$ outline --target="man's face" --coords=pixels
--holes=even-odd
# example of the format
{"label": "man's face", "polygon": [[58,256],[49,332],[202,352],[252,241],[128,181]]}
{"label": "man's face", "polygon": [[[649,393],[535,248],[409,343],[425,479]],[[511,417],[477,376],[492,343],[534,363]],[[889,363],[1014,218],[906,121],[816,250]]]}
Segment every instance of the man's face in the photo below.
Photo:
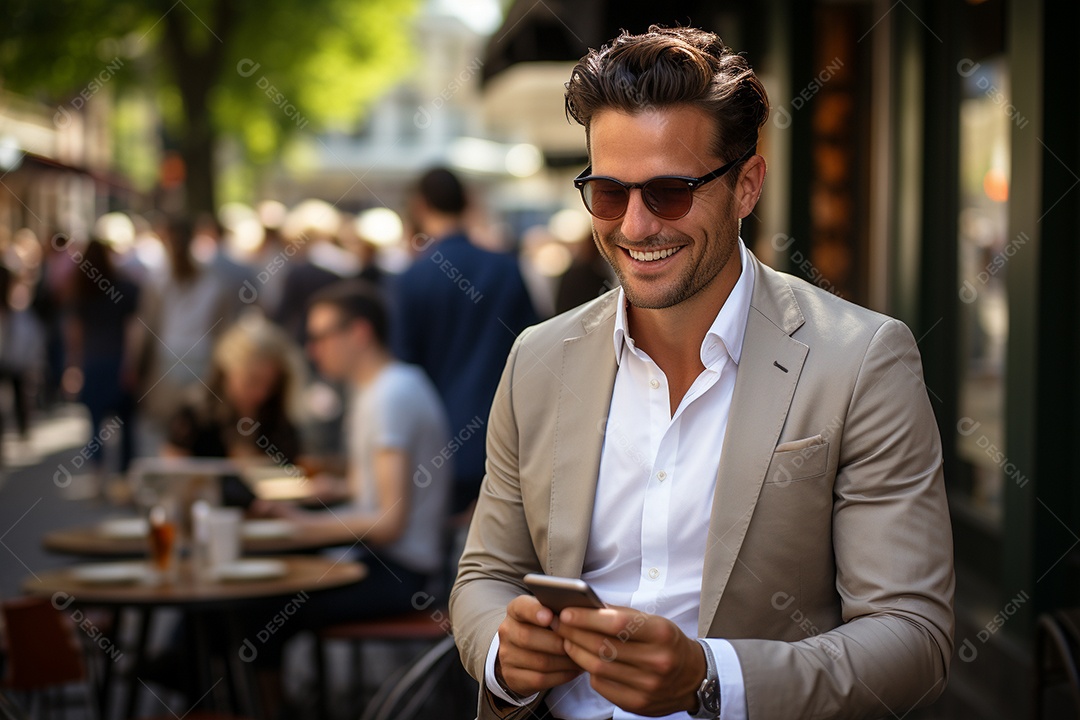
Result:
{"label": "man's face", "polygon": [[349,371],[349,361],[354,355],[355,350],[351,332],[352,324],[344,322],[341,311],[331,305],[316,305],[309,310],[307,321],[307,348],[310,356],[321,373],[326,377],[332,379],[346,379]]}
{"label": "man's face", "polygon": [[[640,189],[632,189],[625,215],[610,221],[593,218],[594,240],[615,272],[631,305],[642,308],[666,308],[680,304],[712,285],[721,271],[732,259],[738,268],[738,257],[735,253],[740,206],[732,191],[732,178],[726,175],[695,190],[690,211],[679,220],[665,220],[653,214],[643,202]],[[733,159],[717,157],[712,150],[716,123],[699,108],[677,106],[630,115],[614,109],[603,110],[593,116],[590,126],[592,173],[637,184],[660,175],[702,176]],[[646,261],[645,253],[659,253],[665,256]]]}

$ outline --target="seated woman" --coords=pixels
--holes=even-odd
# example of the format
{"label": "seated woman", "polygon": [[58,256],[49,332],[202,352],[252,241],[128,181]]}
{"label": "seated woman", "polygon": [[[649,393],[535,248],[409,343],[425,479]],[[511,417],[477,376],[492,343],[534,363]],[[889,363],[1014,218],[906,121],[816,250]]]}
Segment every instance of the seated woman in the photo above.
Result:
{"label": "seated woman", "polygon": [[[236,460],[287,465],[297,462],[300,451],[300,437],[297,428],[300,394],[303,384],[304,367],[298,350],[283,330],[257,313],[244,317],[224,332],[213,350],[210,372],[206,382],[197,384],[169,422],[164,454],[168,456],[226,457]],[[224,483],[225,503],[247,505],[251,497],[234,478]]]}
{"label": "seated woman", "polygon": [[298,350],[282,329],[258,314],[243,316],[238,323],[227,329],[215,346],[211,362],[210,376],[205,383],[197,384],[186,403],[178,409],[169,424],[164,453],[171,456],[264,461],[295,462],[300,451],[300,437],[296,425],[303,380],[303,367]]}

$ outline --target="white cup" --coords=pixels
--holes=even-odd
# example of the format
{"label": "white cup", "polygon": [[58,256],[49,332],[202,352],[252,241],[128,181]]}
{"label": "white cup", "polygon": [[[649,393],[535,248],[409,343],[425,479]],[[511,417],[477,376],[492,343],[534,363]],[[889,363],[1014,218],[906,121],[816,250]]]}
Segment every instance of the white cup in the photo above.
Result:
{"label": "white cup", "polygon": [[242,512],[236,508],[209,508],[205,516],[206,559],[209,572],[213,576],[224,566],[239,559],[241,547]]}

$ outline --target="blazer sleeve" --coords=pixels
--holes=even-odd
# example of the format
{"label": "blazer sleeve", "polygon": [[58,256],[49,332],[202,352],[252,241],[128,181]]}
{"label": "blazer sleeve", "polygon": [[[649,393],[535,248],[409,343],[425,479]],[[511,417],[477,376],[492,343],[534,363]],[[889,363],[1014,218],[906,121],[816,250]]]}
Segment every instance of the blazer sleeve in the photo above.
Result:
{"label": "blazer sleeve", "polygon": [[952,538],[942,470],[940,438],[923,379],[918,348],[906,325],[891,319],[878,328],[864,356],[847,410],[833,492],[833,543],[836,565],[836,588],[840,598],[843,623],[835,629],[798,642],[752,639],[731,639],[742,667],[750,720],[809,718],[873,718],[899,716],[938,697],[946,684],[954,632]]}
{"label": "blazer sleeve", "polygon": [[530,717],[543,700],[546,692],[526,707],[509,707],[485,689],[485,661],[490,646],[504,617],[507,604],[518,595],[528,593],[520,579],[527,573],[540,571],[541,567],[528,530],[518,472],[519,433],[514,410],[514,382],[521,346],[530,331],[526,330],[517,340],[510,352],[490,413],[487,437],[486,473],[473,517],[450,601],[450,614],[456,643],[465,667],[481,687],[478,711],[480,718],[505,718]]}

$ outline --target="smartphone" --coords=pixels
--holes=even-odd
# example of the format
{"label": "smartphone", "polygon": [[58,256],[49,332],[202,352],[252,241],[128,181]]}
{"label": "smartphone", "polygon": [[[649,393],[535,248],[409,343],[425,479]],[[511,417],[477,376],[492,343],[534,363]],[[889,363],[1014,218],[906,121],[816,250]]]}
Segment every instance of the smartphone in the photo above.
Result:
{"label": "smartphone", "polygon": [[579,579],[559,577],[533,573],[525,576],[524,581],[526,585],[543,605],[552,610],[556,616],[566,607],[602,608],[607,607],[598,597],[592,588],[584,581]]}

